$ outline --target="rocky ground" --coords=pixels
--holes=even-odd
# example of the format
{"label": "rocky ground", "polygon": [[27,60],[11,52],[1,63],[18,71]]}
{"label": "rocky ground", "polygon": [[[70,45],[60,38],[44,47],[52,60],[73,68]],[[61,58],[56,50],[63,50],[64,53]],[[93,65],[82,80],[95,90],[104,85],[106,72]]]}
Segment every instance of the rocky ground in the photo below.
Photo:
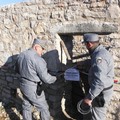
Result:
{"label": "rocky ground", "polygon": [[[21,108],[19,104],[12,103],[6,104],[6,105],[1,102],[0,103],[0,120],[21,120],[23,119],[21,113]],[[120,120],[120,84],[116,84],[114,87],[114,93],[113,98],[110,104],[107,115],[105,116],[107,116],[107,120]],[[40,120],[39,113],[35,110],[37,109],[33,109],[33,120]],[[70,116],[66,114],[66,112],[64,110],[64,100],[62,101],[63,103],[62,102],[63,113],[67,116],[65,117],[72,120],[76,120],[71,118],[70,117]],[[87,120],[89,119],[84,119]]]}
{"label": "rocky ground", "polygon": [[4,107],[1,103],[0,110],[0,114],[1,112],[0,116],[0,120],[21,120],[22,118],[22,117],[19,110],[17,110],[15,106],[11,103],[11,106],[10,104]]}
{"label": "rocky ground", "polygon": [[[23,118],[21,114],[21,110],[20,106],[13,103],[9,103],[9,104],[4,106],[4,104],[3,106],[1,102],[0,106],[1,104],[0,109],[0,120],[23,120]],[[33,120],[40,120],[39,114],[36,110],[35,108],[33,111]]]}

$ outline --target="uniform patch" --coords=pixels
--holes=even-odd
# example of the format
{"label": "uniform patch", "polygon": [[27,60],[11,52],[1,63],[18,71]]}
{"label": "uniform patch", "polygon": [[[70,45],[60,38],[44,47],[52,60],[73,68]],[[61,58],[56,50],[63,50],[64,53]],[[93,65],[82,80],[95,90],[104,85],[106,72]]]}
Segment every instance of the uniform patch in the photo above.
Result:
{"label": "uniform patch", "polygon": [[96,60],[96,61],[98,64],[102,62],[102,58],[100,57],[99,56]]}

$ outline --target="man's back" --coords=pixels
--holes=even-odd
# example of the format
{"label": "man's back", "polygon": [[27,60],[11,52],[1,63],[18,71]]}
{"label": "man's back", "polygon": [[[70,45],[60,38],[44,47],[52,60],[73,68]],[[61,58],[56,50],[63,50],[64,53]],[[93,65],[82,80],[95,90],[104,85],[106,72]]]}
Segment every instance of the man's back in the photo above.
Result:
{"label": "man's back", "polygon": [[21,76],[22,77],[27,79],[31,81],[38,82],[40,81],[39,77],[37,75],[36,67],[36,63],[35,59],[38,59],[42,61],[42,58],[39,56],[37,54],[33,49],[28,49],[30,50],[27,50],[23,52],[19,55],[18,61],[19,67],[19,72]]}
{"label": "man's back", "polygon": [[[107,87],[113,84],[114,70],[114,66],[113,59],[110,53],[101,45],[99,45],[95,50],[92,55],[92,59],[91,64],[94,64],[93,70],[94,74],[96,74],[97,77],[104,83],[104,87]],[[95,76],[94,77],[95,79]]]}

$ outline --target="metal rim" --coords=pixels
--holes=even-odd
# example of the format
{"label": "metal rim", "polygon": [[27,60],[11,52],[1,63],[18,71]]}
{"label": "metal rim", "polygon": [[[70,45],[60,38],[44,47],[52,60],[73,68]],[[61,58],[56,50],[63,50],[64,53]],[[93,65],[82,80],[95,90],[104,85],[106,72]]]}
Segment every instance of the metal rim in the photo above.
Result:
{"label": "metal rim", "polygon": [[78,112],[79,112],[84,115],[90,113],[91,109],[91,105],[90,108],[90,109],[86,111],[83,110],[83,108],[82,110],[80,106],[83,101],[84,100],[80,100],[77,104],[77,108]]}

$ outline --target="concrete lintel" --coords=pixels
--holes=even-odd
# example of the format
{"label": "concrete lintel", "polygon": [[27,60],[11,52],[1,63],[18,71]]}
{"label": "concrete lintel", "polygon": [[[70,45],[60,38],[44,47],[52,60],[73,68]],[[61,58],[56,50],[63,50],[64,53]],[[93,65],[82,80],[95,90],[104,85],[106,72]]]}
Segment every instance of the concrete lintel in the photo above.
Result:
{"label": "concrete lintel", "polygon": [[104,34],[108,34],[113,33],[118,31],[118,25],[116,24],[110,23],[106,22],[108,23],[88,23],[74,24],[76,25],[72,24],[69,24],[62,27],[58,32],[58,34],[78,34],[83,35],[85,33],[96,33],[104,35]]}

